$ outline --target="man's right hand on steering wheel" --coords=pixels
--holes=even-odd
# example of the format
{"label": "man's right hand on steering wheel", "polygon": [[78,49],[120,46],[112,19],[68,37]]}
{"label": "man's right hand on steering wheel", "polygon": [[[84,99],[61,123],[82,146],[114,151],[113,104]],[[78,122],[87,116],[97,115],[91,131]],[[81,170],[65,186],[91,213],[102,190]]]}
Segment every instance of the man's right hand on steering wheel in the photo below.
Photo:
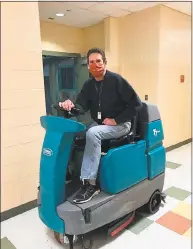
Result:
{"label": "man's right hand on steering wheel", "polygon": [[75,106],[71,100],[67,100],[63,102],[59,102],[59,106],[63,108],[64,110],[71,111],[71,109],[75,107]]}

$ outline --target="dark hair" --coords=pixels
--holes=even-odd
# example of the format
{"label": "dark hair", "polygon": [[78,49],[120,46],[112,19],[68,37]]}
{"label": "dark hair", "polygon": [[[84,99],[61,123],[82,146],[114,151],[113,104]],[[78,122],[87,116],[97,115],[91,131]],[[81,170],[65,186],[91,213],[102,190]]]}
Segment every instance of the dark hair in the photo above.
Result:
{"label": "dark hair", "polygon": [[104,63],[108,62],[107,61],[105,54],[105,53],[102,49],[98,48],[91,48],[87,53],[87,63],[89,63],[89,57],[92,53],[96,53],[101,54],[102,58]]}

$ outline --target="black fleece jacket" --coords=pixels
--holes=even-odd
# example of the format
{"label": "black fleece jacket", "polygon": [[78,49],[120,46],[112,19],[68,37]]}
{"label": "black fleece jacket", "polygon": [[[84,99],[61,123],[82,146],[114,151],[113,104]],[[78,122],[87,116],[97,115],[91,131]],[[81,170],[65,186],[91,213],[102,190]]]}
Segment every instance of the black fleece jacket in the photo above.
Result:
{"label": "black fleece jacket", "polygon": [[[118,74],[108,71],[106,71],[103,82],[98,82],[93,78],[87,80],[77,98],[75,105],[80,108],[84,112],[90,110],[91,115],[92,119],[98,123],[101,123],[97,116],[99,111],[101,111],[102,121],[106,118],[111,118],[115,120],[117,124],[124,123],[132,120],[132,119],[136,114],[136,107],[141,106],[141,102],[138,96],[134,90],[128,82]],[[101,98],[101,110],[99,110],[99,85],[102,84]]]}

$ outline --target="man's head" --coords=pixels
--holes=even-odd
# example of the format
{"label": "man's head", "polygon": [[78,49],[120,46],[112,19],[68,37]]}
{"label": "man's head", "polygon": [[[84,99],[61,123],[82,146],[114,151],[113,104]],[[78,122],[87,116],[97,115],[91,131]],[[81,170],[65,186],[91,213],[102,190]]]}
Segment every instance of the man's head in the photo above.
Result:
{"label": "man's head", "polygon": [[105,52],[101,49],[97,48],[93,48],[89,50],[87,54],[87,58],[88,68],[90,72],[95,78],[99,78],[103,76],[106,68],[107,59],[106,61]]}
{"label": "man's head", "polygon": [[107,63],[107,62],[106,58],[105,53],[102,49],[98,48],[91,48],[87,53],[87,60],[88,66],[90,63],[97,62],[101,62],[105,64]]}

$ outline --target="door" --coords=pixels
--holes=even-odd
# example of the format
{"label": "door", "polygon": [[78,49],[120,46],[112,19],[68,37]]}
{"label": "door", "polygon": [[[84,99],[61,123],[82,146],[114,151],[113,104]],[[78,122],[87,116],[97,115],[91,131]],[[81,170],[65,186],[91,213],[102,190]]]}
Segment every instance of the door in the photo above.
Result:
{"label": "door", "polygon": [[56,63],[56,91],[57,99],[59,100],[63,100],[69,97],[75,93],[76,93],[75,71],[74,63],[74,59],[65,58],[61,61]]}
{"label": "door", "polygon": [[[86,80],[88,80],[89,76],[87,65],[85,62],[85,58],[77,57],[73,57],[75,58],[67,58],[57,64],[56,69],[57,94],[58,101],[59,100],[63,100],[68,98],[75,102],[78,94],[81,90]],[[81,122],[85,123],[90,123],[90,113],[86,113],[85,115],[82,115],[77,119]]]}
{"label": "door", "polygon": [[86,80],[88,80],[89,76],[89,74],[87,66],[86,58],[84,57],[79,57],[75,59],[75,71],[77,86],[77,92],[79,93],[83,86]]}
{"label": "door", "polygon": [[[86,57],[80,57],[75,59],[75,67],[76,83],[77,95],[80,92],[84,84],[89,78],[89,72],[87,66],[87,62]],[[88,112],[83,115],[79,116],[78,119],[79,122],[83,122],[85,125],[89,125],[92,121],[90,116],[90,112]]]}
{"label": "door", "polygon": [[52,112],[51,107],[51,103],[52,105],[51,101],[50,88],[50,80],[49,69],[49,65],[44,65],[43,69],[44,77],[44,85],[45,97],[46,109],[46,113],[47,115],[51,115]]}

